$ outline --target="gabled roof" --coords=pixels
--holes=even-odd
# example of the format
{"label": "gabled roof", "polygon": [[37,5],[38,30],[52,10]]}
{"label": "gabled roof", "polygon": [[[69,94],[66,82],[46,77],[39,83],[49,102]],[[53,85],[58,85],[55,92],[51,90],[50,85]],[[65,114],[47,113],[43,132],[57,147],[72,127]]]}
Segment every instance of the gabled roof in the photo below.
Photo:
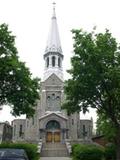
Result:
{"label": "gabled roof", "polygon": [[[51,75],[47,77],[45,81],[42,82],[47,83],[47,81],[50,81],[48,80],[53,78],[57,80],[55,82],[59,81],[62,85],[63,81],[54,73],[51,73]],[[57,83],[57,85],[58,85],[58,84]]]}
{"label": "gabled roof", "polygon": [[39,120],[43,119],[50,116],[55,115],[63,119],[67,120],[67,118],[60,114],[56,112],[54,112],[48,111],[50,112],[45,115],[39,118]]}

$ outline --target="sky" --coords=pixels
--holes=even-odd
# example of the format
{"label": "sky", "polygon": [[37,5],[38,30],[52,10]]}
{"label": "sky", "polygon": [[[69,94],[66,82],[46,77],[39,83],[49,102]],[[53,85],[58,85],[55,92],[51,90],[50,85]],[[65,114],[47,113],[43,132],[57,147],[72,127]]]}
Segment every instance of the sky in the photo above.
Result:
{"label": "sky", "polygon": [[[20,60],[24,61],[29,68],[34,77],[38,77],[42,78],[44,70],[44,64],[43,55],[45,50],[47,39],[48,34],[50,27],[51,19],[53,8],[52,4],[53,0],[0,0],[0,24],[5,23],[9,25],[9,28],[16,37],[16,46],[18,50]],[[73,54],[73,43],[71,29],[78,29],[82,28],[87,31],[92,31],[93,26],[97,26],[97,32],[104,32],[107,27],[117,39],[119,43],[120,41],[120,0],[54,0],[56,4],[56,12],[57,20],[61,42],[64,58],[63,66],[64,72],[64,78],[68,80],[69,76],[66,70],[70,68],[70,58]],[[14,118],[10,114],[10,109],[8,106],[4,106],[2,111],[0,111],[0,121],[10,121]],[[96,121],[96,116],[95,111],[91,110],[91,112],[85,116],[81,115],[82,118],[88,118],[93,117],[94,121]]]}

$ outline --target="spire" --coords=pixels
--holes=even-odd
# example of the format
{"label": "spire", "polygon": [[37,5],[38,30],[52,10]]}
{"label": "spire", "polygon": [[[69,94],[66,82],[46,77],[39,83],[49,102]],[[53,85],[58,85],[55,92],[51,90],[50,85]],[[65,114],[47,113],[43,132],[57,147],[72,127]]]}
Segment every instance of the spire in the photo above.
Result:
{"label": "spire", "polygon": [[63,57],[64,57],[62,53],[61,45],[59,35],[58,29],[56,16],[55,9],[55,3],[53,3],[53,12],[51,20],[52,24],[51,22],[51,27],[49,33],[48,39],[47,41],[47,45],[45,51],[44,57],[45,63],[45,67],[44,76],[43,80],[45,80],[53,74],[54,74],[63,81],[63,72],[62,67]]}
{"label": "spire", "polygon": [[59,34],[57,22],[55,10],[55,3],[53,3],[53,13],[51,21],[52,20],[51,26],[48,37],[47,44],[45,51],[45,53],[51,52],[55,52],[62,53],[61,44],[59,36]]}

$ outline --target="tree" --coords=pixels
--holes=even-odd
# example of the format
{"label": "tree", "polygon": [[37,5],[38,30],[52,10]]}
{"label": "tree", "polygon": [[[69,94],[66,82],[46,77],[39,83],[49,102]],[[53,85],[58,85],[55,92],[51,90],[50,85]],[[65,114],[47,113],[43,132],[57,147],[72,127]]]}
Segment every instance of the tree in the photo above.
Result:
{"label": "tree", "polygon": [[107,117],[103,114],[98,114],[98,116],[96,124],[96,134],[99,135],[104,135],[105,139],[109,140],[107,141],[110,142],[114,143],[116,135],[116,127],[115,129],[114,124],[109,121],[109,119],[107,119]]}
{"label": "tree", "polygon": [[67,80],[65,84],[66,101],[63,105],[63,108],[66,108],[69,114],[73,112],[79,111],[83,110],[83,113],[87,111],[89,107],[96,108],[99,114],[104,114],[112,125],[116,128],[115,139],[115,143],[117,147],[117,151],[116,152],[117,156],[117,160],[120,160],[120,103],[120,47],[116,40],[108,30],[105,31],[105,33],[101,33],[95,34],[94,30],[90,33],[79,30],[73,30],[72,32],[74,35],[73,40],[74,38],[74,54],[71,60],[72,68],[68,71],[71,75],[72,78]]}
{"label": "tree", "polygon": [[25,65],[25,63],[20,61],[18,56],[18,52],[15,46],[15,36],[13,36],[11,32],[8,30],[8,26],[6,24],[2,24],[1,26],[0,24],[0,105],[9,104],[12,108],[12,113],[15,115],[27,114],[27,116],[32,116],[34,113],[34,107],[36,103],[36,100],[39,99],[39,82],[40,82],[38,78],[32,78],[32,76],[29,70]]}

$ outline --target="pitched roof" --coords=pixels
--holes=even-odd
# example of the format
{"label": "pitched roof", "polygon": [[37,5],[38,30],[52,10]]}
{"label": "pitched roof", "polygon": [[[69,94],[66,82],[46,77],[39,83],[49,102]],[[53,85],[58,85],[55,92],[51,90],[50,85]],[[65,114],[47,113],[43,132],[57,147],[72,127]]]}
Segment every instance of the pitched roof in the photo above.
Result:
{"label": "pitched roof", "polygon": [[43,119],[49,116],[54,115],[55,115],[63,119],[67,120],[67,118],[60,114],[56,112],[54,112],[48,111],[50,112],[45,115],[39,118],[39,119]]}

